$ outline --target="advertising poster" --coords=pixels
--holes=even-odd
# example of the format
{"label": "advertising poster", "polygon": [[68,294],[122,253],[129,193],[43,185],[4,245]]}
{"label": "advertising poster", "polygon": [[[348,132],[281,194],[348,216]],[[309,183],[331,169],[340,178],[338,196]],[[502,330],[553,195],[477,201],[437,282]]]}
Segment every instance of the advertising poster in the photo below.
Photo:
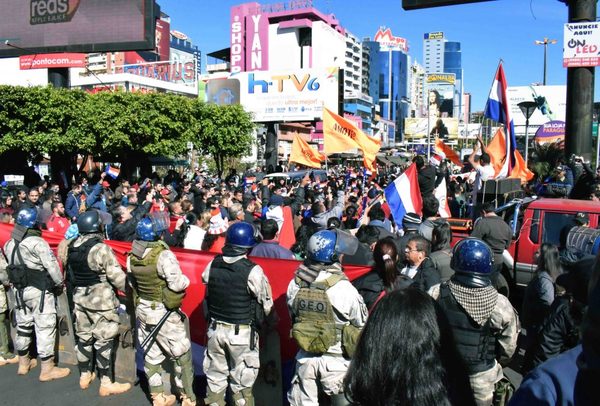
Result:
{"label": "advertising poster", "polygon": [[560,86],[529,86],[507,87],[507,96],[509,100],[510,112],[510,116],[513,121],[516,136],[525,136],[525,129],[526,119],[518,105],[522,101],[532,101],[536,103],[537,107],[529,120],[529,127],[528,132],[531,137],[541,125],[553,121],[566,121],[566,86],[562,85]]}
{"label": "advertising poster", "polygon": [[206,101],[219,104],[226,104],[239,103],[248,111],[252,113],[255,122],[282,121],[307,121],[321,118],[324,106],[336,112],[338,108],[339,78],[339,68],[335,68],[307,70],[244,72],[208,79],[206,93]]}
{"label": "advertising poster", "polygon": [[446,118],[453,117],[454,103],[454,94],[456,78],[454,74],[441,73],[437,74],[430,74],[426,76],[425,93],[425,110],[423,113],[423,117],[429,117],[433,120],[440,118]]}
{"label": "advertising poster", "polygon": [[436,136],[444,141],[453,140],[458,139],[458,118],[439,118],[431,121],[431,123],[428,128],[428,118],[407,118],[404,122],[405,140],[409,141],[418,140],[427,140],[428,129],[432,141]]}

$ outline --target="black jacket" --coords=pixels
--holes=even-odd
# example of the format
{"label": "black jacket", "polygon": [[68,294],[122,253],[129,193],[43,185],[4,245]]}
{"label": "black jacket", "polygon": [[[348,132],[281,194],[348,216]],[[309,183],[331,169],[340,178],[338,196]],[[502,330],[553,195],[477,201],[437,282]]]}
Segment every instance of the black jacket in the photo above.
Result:
{"label": "black jacket", "polygon": [[364,301],[367,308],[370,310],[377,300],[381,293],[384,289],[384,285],[383,281],[379,275],[375,270],[373,270],[351,282],[363,298]]}
{"label": "black jacket", "polygon": [[126,241],[130,242],[135,239],[136,229],[138,223],[144,215],[148,213],[151,207],[151,202],[144,202],[132,211],[132,218],[123,223],[117,223],[113,222],[111,236],[111,240],[122,241]]}
{"label": "black jacket", "polygon": [[577,301],[567,294],[556,298],[551,307],[549,315],[546,318],[542,328],[536,336],[532,345],[526,353],[523,367],[525,372],[562,353],[576,346],[579,340],[579,328],[585,309],[585,305]]}

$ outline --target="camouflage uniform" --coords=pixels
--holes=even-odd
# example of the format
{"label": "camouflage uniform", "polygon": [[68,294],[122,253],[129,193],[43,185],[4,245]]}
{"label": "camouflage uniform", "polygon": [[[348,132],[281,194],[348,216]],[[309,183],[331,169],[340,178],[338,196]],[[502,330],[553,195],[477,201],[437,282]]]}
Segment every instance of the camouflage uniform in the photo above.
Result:
{"label": "camouflage uniform", "polygon": [[[208,340],[203,365],[208,385],[206,405],[225,405],[225,394],[229,381],[235,405],[253,405],[252,389],[258,375],[260,366],[258,334],[255,329],[257,325],[231,323],[218,319],[212,313],[207,334]],[[243,267],[248,267],[247,282],[244,282],[244,288],[257,306],[261,306],[265,315],[270,315],[273,305],[271,287],[261,267],[249,261],[244,254],[237,256],[219,256],[208,264],[202,275],[203,283],[207,285],[207,296],[211,294],[209,282],[212,268],[217,272],[228,272],[223,269],[215,268],[215,261],[219,260],[226,264],[232,265],[237,263]],[[227,306],[226,299],[223,304]]]}
{"label": "camouflage uniform", "polygon": [[[120,303],[115,292],[115,288],[125,292],[126,282],[126,275],[120,266],[114,253],[110,247],[102,242],[102,234],[86,234],[75,239],[69,247],[70,252],[75,248],[93,239],[98,239],[97,243],[91,247],[87,256],[87,264],[92,271],[98,274],[99,283],[88,286],[73,286],[73,296],[75,323],[75,333],[78,339],[76,350],[81,374],[92,372],[93,355],[94,349],[97,368],[100,378],[107,377],[112,379],[112,355],[114,344],[114,338],[118,335],[119,319],[117,312]],[[67,271],[73,276],[74,269]],[[74,266],[69,260],[69,267]]]}
{"label": "camouflage uniform", "polygon": [[[492,404],[495,384],[503,378],[503,370],[501,364],[509,361],[516,350],[520,326],[518,319],[517,314],[509,300],[504,295],[496,293],[494,288],[489,287],[483,289],[494,289],[496,302],[491,311],[489,318],[490,323],[489,327],[496,340],[495,354],[496,358],[493,363],[493,367],[483,371],[470,374],[469,378],[477,406],[487,406]],[[462,308],[473,321],[476,317],[475,314],[480,309],[472,308],[471,312],[464,309],[471,309],[466,303]],[[431,295],[436,299],[440,300],[441,294],[438,289]],[[462,287],[457,287],[468,294],[469,290],[474,291],[474,288]],[[453,284],[452,279],[445,284],[448,285]],[[444,306],[441,307],[446,310]]]}
{"label": "camouflage uniform", "polygon": [[7,363],[13,363],[18,361],[14,354],[9,351],[9,336],[5,321],[8,309],[5,287],[3,287],[9,283],[7,275],[2,270],[6,269],[7,263],[2,253],[0,253],[0,366],[4,365]]}
{"label": "camouflage uniform", "polygon": [[[17,337],[15,347],[20,356],[28,356],[34,330],[36,335],[37,351],[42,360],[53,358],[55,352],[56,320],[55,295],[49,291],[43,292],[31,285],[23,289],[21,307],[16,309],[17,331]],[[40,237],[38,232],[29,229],[27,237],[19,243],[19,250],[26,266],[31,270],[48,273],[55,287],[63,287],[63,277],[58,262],[47,242]],[[15,248],[15,242],[12,238],[5,244],[4,251],[10,262]],[[16,289],[12,288],[16,298],[20,296]],[[15,254],[15,261],[19,261],[18,254]],[[43,300],[43,310],[39,309]]]}
{"label": "camouflage uniform", "polygon": [[470,382],[474,392],[474,397],[476,401],[477,405],[490,405],[492,402],[495,384],[503,378],[503,370],[500,363],[508,362],[512,357],[517,347],[517,339],[520,331],[520,327],[517,314],[509,300],[503,295],[499,294],[496,306],[493,311],[491,317],[491,329],[498,331],[497,361],[494,367],[490,370],[470,375]]}
{"label": "camouflage uniform", "polygon": [[[292,380],[292,386],[287,396],[291,406],[319,406],[319,393],[320,389],[327,395],[331,397],[334,405],[348,404],[344,397],[343,381],[350,363],[349,359],[344,356],[342,348],[342,343],[340,339],[329,348],[324,355],[312,354],[300,349],[296,356],[296,367],[295,374]],[[334,311],[334,317],[336,325],[351,324],[356,327],[362,328],[366,322],[368,311],[361,296],[352,284],[346,279],[342,279],[325,291]],[[315,282],[323,282],[333,275],[341,273],[342,269],[339,263],[331,265],[314,265],[310,270],[316,273]],[[288,286],[287,293],[287,303],[293,320],[295,316],[293,312],[295,299],[300,290],[300,286],[295,277]],[[301,268],[306,266],[301,264]]]}
{"label": "camouflage uniform", "polygon": [[[191,352],[191,343],[183,320],[178,312],[173,312],[167,319],[150,346],[146,348],[144,368],[155,404],[172,404],[169,396],[165,396],[162,377],[164,371],[162,364],[167,359],[174,363],[175,377],[175,382],[183,396],[183,405],[190,404],[195,404],[195,396],[192,388],[194,375]],[[191,282],[182,272],[180,266],[174,253],[165,245],[156,262],[156,271],[160,279],[165,281],[169,290],[175,292],[184,292]],[[136,308],[136,316],[139,323],[138,334],[138,339],[141,344],[157,324],[168,311],[163,302],[138,297]],[[157,244],[165,244],[161,242],[150,242],[141,259],[147,258],[155,248]],[[135,257],[129,256],[127,262],[128,273],[133,273],[132,267]],[[156,397],[162,397],[163,403],[158,403]],[[139,293],[139,287],[134,283],[134,289]]]}

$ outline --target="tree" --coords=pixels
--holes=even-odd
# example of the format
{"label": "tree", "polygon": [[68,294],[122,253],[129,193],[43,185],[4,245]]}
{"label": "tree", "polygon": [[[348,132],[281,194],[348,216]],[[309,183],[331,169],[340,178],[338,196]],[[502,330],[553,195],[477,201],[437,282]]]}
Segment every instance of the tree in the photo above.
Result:
{"label": "tree", "polygon": [[251,114],[247,112],[239,105],[224,105],[208,104],[197,101],[195,113],[199,123],[199,131],[192,140],[194,146],[204,154],[210,154],[215,161],[218,177],[222,176],[224,169],[225,158],[238,157],[248,153],[253,140],[252,133],[255,127]]}
{"label": "tree", "polygon": [[[54,158],[52,168],[55,176],[61,171],[65,171],[68,178],[73,168],[73,153],[77,151],[78,145],[89,143],[89,134],[80,131],[71,125],[78,117],[87,99],[87,94],[81,91],[62,89],[56,89],[52,87],[34,87],[0,86],[0,154],[10,153],[12,157],[15,152],[24,153],[23,158],[38,161],[46,154]],[[26,166],[26,162],[22,162],[20,166]]]}

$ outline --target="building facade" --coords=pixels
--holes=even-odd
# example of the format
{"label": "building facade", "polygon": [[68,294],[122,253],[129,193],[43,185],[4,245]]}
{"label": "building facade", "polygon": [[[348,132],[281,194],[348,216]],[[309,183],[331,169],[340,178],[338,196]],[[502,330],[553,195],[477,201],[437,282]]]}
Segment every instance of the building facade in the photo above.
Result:
{"label": "building facade", "polygon": [[423,47],[423,55],[424,67],[426,74],[445,73],[455,74],[455,79],[453,99],[453,112],[452,116],[462,118],[464,111],[463,88],[463,80],[462,57],[461,43],[456,41],[450,41],[446,39],[443,32],[432,32],[424,34]]}

